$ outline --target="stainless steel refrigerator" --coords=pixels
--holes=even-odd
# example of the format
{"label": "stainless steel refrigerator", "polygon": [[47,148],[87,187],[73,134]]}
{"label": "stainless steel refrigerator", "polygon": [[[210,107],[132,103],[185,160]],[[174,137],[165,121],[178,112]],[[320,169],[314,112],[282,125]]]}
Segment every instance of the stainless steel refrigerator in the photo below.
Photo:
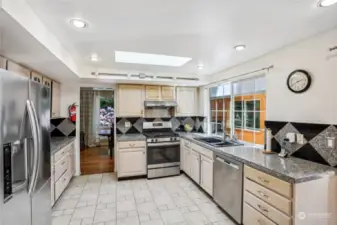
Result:
{"label": "stainless steel refrigerator", "polygon": [[51,225],[51,202],[50,179],[51,175],[50,154],[50,136],[49,132],[50,120],[50,89],[23,76],[0,69],[0,144],[1,148],[0,155],[0,225]]}

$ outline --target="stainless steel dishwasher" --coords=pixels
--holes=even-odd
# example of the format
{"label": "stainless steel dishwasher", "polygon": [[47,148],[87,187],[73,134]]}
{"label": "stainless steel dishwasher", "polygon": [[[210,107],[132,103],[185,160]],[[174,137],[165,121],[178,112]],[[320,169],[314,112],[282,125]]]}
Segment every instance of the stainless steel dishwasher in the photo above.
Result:
{"label": "stainless steel dishwasher", "polygon": [[217,204],[234,219],[237,223],[242,224],[242,216],[243,184],[243,164],[234,160],[228,158],[221,155],[215,154],[214,171],[213,183],[214,187],[214,199]]}

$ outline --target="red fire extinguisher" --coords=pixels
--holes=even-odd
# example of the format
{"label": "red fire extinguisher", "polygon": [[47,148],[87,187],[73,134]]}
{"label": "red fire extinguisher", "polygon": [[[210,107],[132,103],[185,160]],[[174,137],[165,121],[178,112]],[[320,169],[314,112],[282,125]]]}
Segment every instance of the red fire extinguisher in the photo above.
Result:
{"label": "red fire extinguisher", "polygon": [[78,106],[74,103],[68,107],[69,113],[69,118],[72,122],[76,122],[76,106]]}

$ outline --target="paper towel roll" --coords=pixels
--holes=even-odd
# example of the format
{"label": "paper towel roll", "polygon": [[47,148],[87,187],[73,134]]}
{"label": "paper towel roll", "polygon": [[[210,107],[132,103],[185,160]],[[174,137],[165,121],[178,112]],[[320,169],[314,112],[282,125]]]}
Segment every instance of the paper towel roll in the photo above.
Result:
{"label": "paper towel roll", "polygon": [[272,148],[271,144],[272,138],[272,133],[271,129],[268,128],[266,134],[266,150],[273,150],[270,148]]}

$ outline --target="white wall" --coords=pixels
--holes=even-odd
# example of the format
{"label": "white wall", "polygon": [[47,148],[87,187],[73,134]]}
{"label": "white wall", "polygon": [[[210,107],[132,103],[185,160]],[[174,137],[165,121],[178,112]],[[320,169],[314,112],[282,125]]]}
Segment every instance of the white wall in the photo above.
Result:
{"label": "white wall", "polygon": [[[211,78],[213,82],[223,79],[228,78],[274,64],[274,68],[266,75],[267,81],[267,120],[304,122],[317,123],[322,123],[337,124],[337,57],[327,61],[328,49],[337,45],[337,28],[327,32],[284,48],[259,58],[213,75]],[[287,77],[292,71],[297,69],[303,69],[308,71],[312,77],[312,86],[308,91],[302,94],[295,94],[289,91],[286,84]],[[249,47],[244,51],[249,51]]]}
{"label": "white wall", "polygon": [[77,176],[80,175],[80,107],[79,109],[80,101],[80,86],[75,84],[61,84],[61,99],[60,97],[61,105],[60,103],[61,111],[61,117],[67,117],[69,116],[68,109],[69,105],[76,103],[77,106],[78,104],[76,115],[77,115],[76,120],[76,132],[75,147],[76,167],[76,171],[75,175]]}

